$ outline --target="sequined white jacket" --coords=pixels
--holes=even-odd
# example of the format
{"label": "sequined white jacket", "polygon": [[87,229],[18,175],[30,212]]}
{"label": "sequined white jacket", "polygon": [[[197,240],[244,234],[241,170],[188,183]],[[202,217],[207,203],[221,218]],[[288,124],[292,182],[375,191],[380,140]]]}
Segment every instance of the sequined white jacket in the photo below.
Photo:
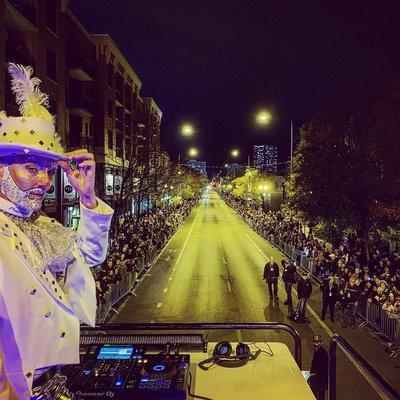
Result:
{"label": "sequined white jacket", "polygon": [[95,283],[90,267],[98,265],[105,260],[108,238],[108,233],[113,210],[98,198],[98,207],[93,210],[86,209],[81,203],[81,217],[78,230],[78,245],[71,249],[76,261],[68,267],[66,279],[62,290],[50,271],[40,272],[33,268],[31,242],[5,214],[0,213],[0,399],[28,399],[32,384],[34,369],[60,364],[79,363],[79,320],[89,325],[95,325],[96,304]]}

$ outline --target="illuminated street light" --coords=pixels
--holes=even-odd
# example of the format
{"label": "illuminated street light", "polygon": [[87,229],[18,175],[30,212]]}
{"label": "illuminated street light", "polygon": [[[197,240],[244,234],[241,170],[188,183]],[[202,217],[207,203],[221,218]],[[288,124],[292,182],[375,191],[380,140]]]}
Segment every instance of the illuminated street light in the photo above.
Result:
{"label": "illuminated street light", "polygon": [[259,125],[263,125],[261,126],[267,125],[271,122],[272,116],[272,115],[268,110],[264,109],[260,110],[256,113],[256,123]]}
{"label": "illuminated street light", "polygon": [[196,157],[198,154],[198,150],[195,148],[193,147],[189,149],[188,153],[190,157]]}
{"label": "illuminated street light", "polygon": [[189,123],[184,123],[181,127],[181,134],[184,136],[189,137],[193,136],[193,135],[195,131],[193,125],[192,125]]}
{"label": "illuminated street light", "polygon": [[269,191],[269,185],[266,183],[261,184],[259,186],[259,190],[263,192],[264,193],[265,193]]}
{"label": "illuminated street light", "polygon": [[240,153],[238,149],[232,149],[231,152],[231,156],[235,158],[236,158],[238,157]]}
{"label": "illuminated street light", "polygon": [[[266,202],[269,206],[270,200],[270,192],[269,194],[270,189],[271,189],[269,184],[267,183],[263,183],[259,185],[259,190],[261,191],[262,195],[262,207],[264,211],[266,208]],[[267,196],[268,194],[268,198],[267,200]]]}
{"label": "illuminated street light", "polygon": [[[271,122],[272,118],[272,114],[266,109],[261,109],[256,113],[255,117],[255,121],[257,125],[261,126],[265,126],[269,124]],[[288,118],[284,118],[291,122],[290,123],[290,172],[292,172],[293,158],[293,130],[294,128],[292,119]]]}

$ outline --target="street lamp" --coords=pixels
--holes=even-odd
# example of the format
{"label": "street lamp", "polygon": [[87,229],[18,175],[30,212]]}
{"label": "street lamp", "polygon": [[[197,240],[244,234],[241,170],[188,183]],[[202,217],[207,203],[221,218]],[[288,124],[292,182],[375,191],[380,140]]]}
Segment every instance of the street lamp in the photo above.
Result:
{"label": "street lamp", "polygon": [[271,122],[272,116],[272,115],[269,111],[265,109],[260,109],[256,114],[256,123],[259,125],[267,125]]}
{"label": "street lamp", "polygon": [[198,150],[195,148],[193,147],[189,149],[188,152],[189,156],[192,157],[197,157],[198,155]]}
{"label": "street lamp", "polygon": [[182,136],[189,137],[193,136],[193,135],[195,131],[193,125],[189,123],[184,123],[181,127],[181,132]]}
{"label": "street lamp", "polygon": [[230,154],[231,154],[232,157],[237,158],[239,156],[240,152],[238,149],[232,149]]}
{"label": "street lamp", "polygon": [[263,205],[263,209],[265,212],[265,204],[266,196],[268,193],[270,189],[269,185],[266,183],[264,183],[259,185],[259,189],[262,193]]}
{"label": "street lamp", "polygon": [[[255,120],[257,124],[261,126],[265,126],[269,124],[270,123],[272,118],[272,114],[266,109],[260,109],[256,114]],[[289,118],[285,118],[290,121],[290,172],[292,172],[293,152],[293,121]]]}

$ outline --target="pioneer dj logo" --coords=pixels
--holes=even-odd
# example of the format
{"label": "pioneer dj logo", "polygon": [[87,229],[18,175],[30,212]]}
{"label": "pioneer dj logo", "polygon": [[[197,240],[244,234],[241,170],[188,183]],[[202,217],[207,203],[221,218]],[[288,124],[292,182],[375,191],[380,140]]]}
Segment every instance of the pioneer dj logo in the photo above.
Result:
{"label": "pioneer dj logo", "polygon": [[76,396],[80,396],[83,398],[113,398],[114,396],[114,392],[110,391],[104,392],[99,392],[95,393],[91,392],[83,392],[79,391],[75,393]]}

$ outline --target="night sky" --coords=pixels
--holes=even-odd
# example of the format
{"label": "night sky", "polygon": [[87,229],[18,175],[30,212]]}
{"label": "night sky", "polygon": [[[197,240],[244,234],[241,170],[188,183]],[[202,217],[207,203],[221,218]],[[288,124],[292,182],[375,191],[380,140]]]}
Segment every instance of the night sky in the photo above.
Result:
{"label": "night sky", "polygon": [[[200,159],[206,160],[208,164],[219,165],[230,161],[229,150],[235,146],[242,150],[242,163],[246,160],[252,144],[278,144],[279,161],[287,161],[290,145],[289,118],[293,119],[297,133],[302,124],[310,120],[318,108],[344,95],[372,89],[384,80],[400,73],[400,2],[378,1],[315,1],[311,2],[279,1],[226,1],[108,0],[70,0],[70,8],[90,33],[109,33],[142,81],[142,97],[153,97],[163,112],[161,132],[164,147],[175,160],[178,153],[184,154],[192,143],[200,148]],[[273,110],[275,119],[268,129],[256,129],[252,121],[254,110],[260,106],[266,106]],[[184,120],[193,121],[198,131],[195,140],[183,139],[178,133],[179,124]]]}

